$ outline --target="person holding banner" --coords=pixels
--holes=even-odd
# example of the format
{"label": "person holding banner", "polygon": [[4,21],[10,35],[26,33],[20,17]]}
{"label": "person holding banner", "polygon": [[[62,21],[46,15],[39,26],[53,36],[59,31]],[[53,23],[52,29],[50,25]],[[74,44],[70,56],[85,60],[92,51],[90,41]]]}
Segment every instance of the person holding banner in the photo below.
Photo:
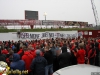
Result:
{"label": "person holding banner", "polygon": [[20,35],[21,33],[19,29],[17,32],[17,37],[20,38]]}

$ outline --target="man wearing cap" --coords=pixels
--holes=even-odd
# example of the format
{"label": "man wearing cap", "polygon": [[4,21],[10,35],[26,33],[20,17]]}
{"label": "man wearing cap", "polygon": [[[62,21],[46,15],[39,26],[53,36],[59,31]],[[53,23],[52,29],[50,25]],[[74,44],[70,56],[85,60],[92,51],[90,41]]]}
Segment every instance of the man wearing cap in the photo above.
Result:
{"label": "man wearing cap", "polygon": [[41,56],[41,51],[40,50],[36,50],[36,58],[34,59],[33,60],[30,67],[34,75],[45,75],[45,67],[47,64],[47,62],[45,58]]}

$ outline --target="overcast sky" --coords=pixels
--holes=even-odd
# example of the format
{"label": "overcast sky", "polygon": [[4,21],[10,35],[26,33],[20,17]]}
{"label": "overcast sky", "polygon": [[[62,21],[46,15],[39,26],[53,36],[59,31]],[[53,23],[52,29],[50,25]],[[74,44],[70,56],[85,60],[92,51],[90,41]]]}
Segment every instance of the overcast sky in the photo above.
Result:
{"label": "overcast sky", "polygon": [[[43,17],[44,12],[47,12],[47,20],[59,20],[74,21],[85,21],[91,23],[95,23],[94,17],[91,4],[91,0],[0,0],[0,19],[22,19],[26,18],[24,16],[24,11],[26,10],[39,11],[39,18],[40,20],[44,20],[44,15]],[[98,16],[100,20],[100,0],[94,0],[98,13]]]}

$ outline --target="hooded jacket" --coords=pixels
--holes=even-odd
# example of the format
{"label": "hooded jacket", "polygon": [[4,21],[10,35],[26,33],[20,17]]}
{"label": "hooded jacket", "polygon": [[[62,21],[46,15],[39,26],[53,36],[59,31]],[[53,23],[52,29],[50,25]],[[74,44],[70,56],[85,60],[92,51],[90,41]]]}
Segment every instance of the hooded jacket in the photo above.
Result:
{"label": "hooded jacket", "polygon": [[36,53],[35,52],[36,50],[31,50],[30,53],[33,57],[33,60],[36,56]]}
{"label": "hooded jacket", "polygon": [[25,62],[22,60],[20,60],[20,55],[16,53],[14,54],[13,55],[13,60],[10,65],[10,68],[14,70],[19,69],[17,70],[23,71],[21,70],[25,70]]}
{"label": "hooded jacket", "polygon": [[45,67],[47,64],[47,62],[45,58],[41,56],[36,56],[35,60],[34,58],[33,60],[30,67],[33,72],[34,75],[45,75]]}
{"label": "hooded jacket", "polygon": [[30,52],[27,51],[23,53],[25,54],[22,56],[22,60],[25,62],[25,69],[29,71],[32,71],[30,69],[30,65],[33,59],[33,57],[30,53]]}

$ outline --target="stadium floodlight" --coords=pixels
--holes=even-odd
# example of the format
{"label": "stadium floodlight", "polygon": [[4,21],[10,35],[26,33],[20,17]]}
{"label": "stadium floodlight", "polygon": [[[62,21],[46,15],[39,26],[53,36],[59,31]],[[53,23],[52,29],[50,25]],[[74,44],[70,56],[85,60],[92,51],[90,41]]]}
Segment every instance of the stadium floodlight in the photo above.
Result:
{"label": "stadium floodlight", "polygon": [[[44,12],[45,22],[46,20],[47,13],[45,12]],[[46,24],[46,28],[47,30],[47,26]]]}
{"label": "stadium floodlight", "polygon": [[45,21],[46,19],[47,13],[45,11],[44,13]]}
{"label": "stadium floodlight", "polygon": [[94,16],[95,20],[96,26],[100,24],[99,21],[98,14],[96,8],[94,1],[95,0],[91,0],[91,3]]}

